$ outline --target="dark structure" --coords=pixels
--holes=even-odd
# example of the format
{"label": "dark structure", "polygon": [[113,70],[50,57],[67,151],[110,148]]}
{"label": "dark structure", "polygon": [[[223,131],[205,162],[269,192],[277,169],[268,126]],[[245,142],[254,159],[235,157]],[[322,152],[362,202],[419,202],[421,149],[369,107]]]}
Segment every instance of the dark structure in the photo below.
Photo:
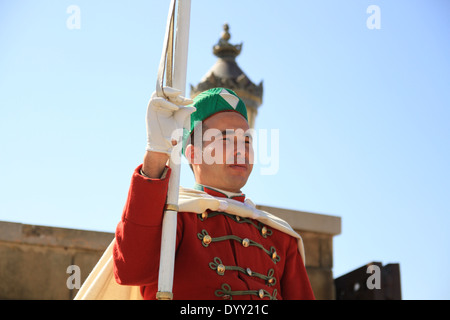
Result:
{"label": "dark structure", "polygon": [[340,277],[335,279],[336,296],[336,300],[401,300],[400,268],[399,264],[388,264],[384,266],[379,262],[372,262]]}

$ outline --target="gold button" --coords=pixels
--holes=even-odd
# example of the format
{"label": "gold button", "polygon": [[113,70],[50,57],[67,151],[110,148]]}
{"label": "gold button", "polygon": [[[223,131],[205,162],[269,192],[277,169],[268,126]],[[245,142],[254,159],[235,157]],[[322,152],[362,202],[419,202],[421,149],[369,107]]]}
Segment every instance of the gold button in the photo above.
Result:
{"label": "gold button", "polygon": [[275,250],[272,254],[272,259],[275,260],[277,256],[277,254]]}
{"label": "gold button", "polygon": [[223,275],[225,272],[225,266],[223,264],[219,264],[217,267],[217,272],[219,275]]}
{"label": "gold button", "polygon": [[265,236],[267,233],[267,228],[264,226],[261,230],[262,235]]}
{"label": "gold button", "polygon": [[272,284],[274,282],[274,278],[269,278],[268,281],[269,284]]}
{"label": "gold button", "polygon": [[236,220],[239,221],[240,221],[241,218],[238,216],[236,216]]}
{"label": "gold button", "polygon": [[250,240],[247,238],[246,238],[242,240],[242,244],[244,247],[248,247],[250,244]]}
{"label": "gold button", "polygon": [[207,245],[208,245],[210,244],[212,240],[211,236],[207,235],[205,235],[203,239],[203,243]]}
{"label": "gold button", "polygon": [[203,212],[202,214],[202,218],[205,219],[208,217],[208,213],[207,212]]}
{"label": "gold button", "polygon": [[261,289],[259,291],[259,297],[262,299],[264,296],[264,291],[265,290]]}
{"label": "gold button", "polygon": [[247,268],[246,271],[249,276],[252,276],[252,270],[249,268]]}

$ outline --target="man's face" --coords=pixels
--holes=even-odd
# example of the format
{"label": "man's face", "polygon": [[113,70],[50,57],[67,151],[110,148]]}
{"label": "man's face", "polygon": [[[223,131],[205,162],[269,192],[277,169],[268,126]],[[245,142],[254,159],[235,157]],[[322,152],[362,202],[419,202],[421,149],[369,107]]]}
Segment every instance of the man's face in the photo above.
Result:
{"label": "man's face", "polygon": [[204,130],[202,150],[196,146],[195,149],[196,158],[202,157],[201,161],[194,161],[200,164],[193,164],[194,173],[197,183],[206,185],[228,191],[235,192],[239,192],[246,183],[253,167],[253,155],[252,138],[248,134],[249,125],[243,116],[235,112],[221,112],[207,119],[203,122]]}

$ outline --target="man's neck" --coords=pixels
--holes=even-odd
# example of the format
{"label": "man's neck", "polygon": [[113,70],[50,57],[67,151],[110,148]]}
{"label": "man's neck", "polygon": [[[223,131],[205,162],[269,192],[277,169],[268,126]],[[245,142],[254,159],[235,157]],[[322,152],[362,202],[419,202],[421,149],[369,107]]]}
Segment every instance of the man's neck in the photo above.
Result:
{"label": "man's neck", "polygon": [[221,189],[214,187],[209,186],[197,183],[195,185],[195,189],[203,190],[204,187],[206,187],[217,191],[224,194],[229,198],[235,197],[237,196],[241,196],[244,194],[241,192],[237,192],[239,193],[233,192],[232,192]]}

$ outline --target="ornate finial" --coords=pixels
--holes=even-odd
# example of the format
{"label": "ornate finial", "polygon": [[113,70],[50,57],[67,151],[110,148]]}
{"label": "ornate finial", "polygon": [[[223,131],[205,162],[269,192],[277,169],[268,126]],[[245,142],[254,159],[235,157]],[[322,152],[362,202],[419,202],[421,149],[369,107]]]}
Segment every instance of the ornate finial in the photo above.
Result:
{"label": "ornate finial", "polygon": [[229,30],[229,26],[226,22],[223,26],[223,30],[221,39],[222,39],[228,42],[228,41],[231,37],[230,33],[228,32]]}
{"label": "ornate finial", "polygon": [[254,128],[254,122],[257,114],[257,110],[262,103],[263,87],[262,81],[259,85],[254,84],[245,74],[238,65],[235,58],[240,54],[242,48],[242,44],[234,45],[229,43],[231,36],[229,32],[229,25],[225,23],[219,40],[217,44],[213,46],[213,52],[218,58],[216,62],[208,72],[196,86],[191,86],[191,98],[193,98],[203,91],[213,88],[222,87],[230,89],[240,96],[246,105],[250,128]]}
{"label": "ornate finial", "polygon": [[242,44],[234,45],[230,44],[228,41],[231,37],[230,33],[229,32],[229,26],[226,22],[223,26],[223,31],[219,40],[218,44],[216,44],[213,48],[213,53],[218,57],[224,58],[225,57],[231,57],[233,58],[239,55],[242,47]]}

